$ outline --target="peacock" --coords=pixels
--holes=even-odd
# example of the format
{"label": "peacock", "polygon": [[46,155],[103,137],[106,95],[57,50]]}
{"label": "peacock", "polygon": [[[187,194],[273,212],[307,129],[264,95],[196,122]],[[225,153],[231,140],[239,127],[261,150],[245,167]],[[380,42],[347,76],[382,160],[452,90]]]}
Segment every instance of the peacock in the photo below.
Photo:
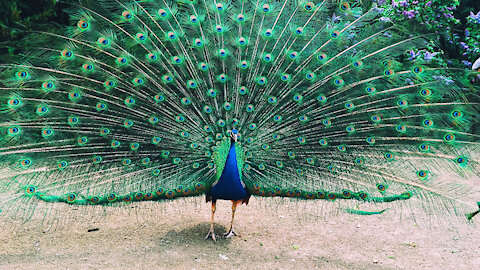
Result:
{"label": "peacock", "polygon": [[[37,210],[48,215],[52,205],[63,203],[87,208],[128,204],[141,201],[161,201],[203,195],[212,205],[210,229],[206,238],[217,239],[213,227],[217,200],[232,200],[232,221],[226,237],[238,235],[233,228],[235,209],[253,196],[329,201],[333,207],[361,215],[379,214],[389,208],[428,215],[472,218],[477,212],[471,207],[476,198],[459,179],[478,175],[479,143],[478,122],[479,104],[478,88],[469,83],[468,76],[476,72],[447,68],[431,57],[424,57],[432,43],[427,35],[415,35],[386,19],[375,4],[367,6],[362,2],[291,0],[100,0],[74,4],[70,13],[75,22],[62,35],[46,32],[34,32],[29,37],[37,47],[23,54],[15,63],[1,65],[0,116],[0,207],[2,215],[29,220]],[[370,212],[364,206],[380,207]]]}

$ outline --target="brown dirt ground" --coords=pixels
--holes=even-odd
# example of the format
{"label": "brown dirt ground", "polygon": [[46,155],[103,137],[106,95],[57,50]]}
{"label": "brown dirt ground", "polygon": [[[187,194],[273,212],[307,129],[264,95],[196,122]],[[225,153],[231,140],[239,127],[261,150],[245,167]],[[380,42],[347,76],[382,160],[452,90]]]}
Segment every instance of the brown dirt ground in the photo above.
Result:
{"label": "brown dirt ground", "polygon": [[[66,219],[70,224],[57,224],[53,227],[38,225],[37,219],[22,225],[14,221],[0,221],[0,269],[96,269],[169,269],[303,269],[307,268],[322,269],[478,269],[480,262],[480,232],[477,226],[454,221],[455,226],[445,224],[441,225],[418,226],[411,217],[405,217],[399,222],[395,211],[388,211],[382,215],[360,216],[343,213],[332,215],[308,214],[316,205],[309,202],[281,203],[271,200],[253,198],[248,206],[242,205],[237,209],[236,230],[242,236],[231,239],[219,238],[216,243],[203,239],[209,228],[210,206],[197,199],[180,200],[164,203],[140,203],[128,211],[122,208],[98,209],[111,213],[98,215],[91,213],[84,215],[98,218],[79,218],[79,212],[73,213],[74,219]],[[215,229],[218,233],[226,232],[230,219],[230,202],[220,201],[217,205]],[[95,227],[98,231],[87,232]]]}

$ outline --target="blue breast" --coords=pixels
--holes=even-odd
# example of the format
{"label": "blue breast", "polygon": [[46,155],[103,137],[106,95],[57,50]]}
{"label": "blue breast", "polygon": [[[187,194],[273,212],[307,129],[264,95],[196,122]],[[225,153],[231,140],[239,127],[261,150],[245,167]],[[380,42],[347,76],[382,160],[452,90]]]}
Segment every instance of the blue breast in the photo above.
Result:
{"label": "blue breast", "polygon": [[239,200],[243,199],[247,197],[247,193],[241,182],[237,162],[235,148],[235,144],[236,143],[232,142],[226,162],[225,167],[218,182],[211,188],[210,194],[213,200],[219,199],[232,200]]}

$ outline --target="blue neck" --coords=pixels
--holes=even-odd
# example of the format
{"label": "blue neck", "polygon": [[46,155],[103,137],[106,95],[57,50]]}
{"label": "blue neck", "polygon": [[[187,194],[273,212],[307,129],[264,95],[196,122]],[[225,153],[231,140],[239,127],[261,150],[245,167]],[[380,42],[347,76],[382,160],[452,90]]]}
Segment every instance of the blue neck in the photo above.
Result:
{"label": "blue neck", "polygon": [[236,155],[235,148],[235,142],[232,140],[231,146],[227,158],[224,169],[221,175],[219,180],[212,188],[210,192],[211,195],[214,200],[218,199],[233,200],[239,200],[247,197],[247,193],[241,182],[240,178],[240,174],[238,168]]}

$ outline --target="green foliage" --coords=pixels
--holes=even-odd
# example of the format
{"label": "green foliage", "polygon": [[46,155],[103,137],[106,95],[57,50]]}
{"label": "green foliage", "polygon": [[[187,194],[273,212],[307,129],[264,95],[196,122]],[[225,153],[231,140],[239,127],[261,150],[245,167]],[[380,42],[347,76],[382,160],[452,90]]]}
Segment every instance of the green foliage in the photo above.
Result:
{"label": "green foliage", "polygon": [[42,31],[58,33],[63,33],[65,27],[68,22],[68,16],[64,10],[68,6],[68,2],[74,3],[79,1],[71,0],[60,3],[55,0],[14,0],[10,1],[0,1],[0,54],[4,55],[1,60],[7,62],[6,56],[12,56],[27,49],[36,47],[35,39],[26,38],[31,31]]}

